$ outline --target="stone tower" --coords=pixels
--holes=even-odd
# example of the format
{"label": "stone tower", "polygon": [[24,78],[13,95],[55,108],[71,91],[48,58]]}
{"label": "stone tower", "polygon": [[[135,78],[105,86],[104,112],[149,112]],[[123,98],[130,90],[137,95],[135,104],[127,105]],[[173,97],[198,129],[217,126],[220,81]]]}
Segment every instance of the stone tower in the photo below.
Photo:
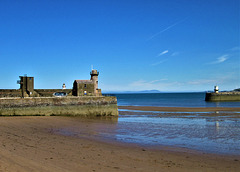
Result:
{"label": "stone tower", "polygon": [[94,87],[94,94],[97,95],[98,93],[98,78],[99,72],[96,72],[98,71],[94,69],[90,72],[92,83],[93,81]]}
{"label": "stone tower", "polygon": [[18,84],[20,84],[20,88],[22,92],[22,97],[26,97],[24,96],[31,97],[33,95],[34,91],[34,77],[29,77],[26,75],[24,76],[19,76],[20,80],[19,79]]}

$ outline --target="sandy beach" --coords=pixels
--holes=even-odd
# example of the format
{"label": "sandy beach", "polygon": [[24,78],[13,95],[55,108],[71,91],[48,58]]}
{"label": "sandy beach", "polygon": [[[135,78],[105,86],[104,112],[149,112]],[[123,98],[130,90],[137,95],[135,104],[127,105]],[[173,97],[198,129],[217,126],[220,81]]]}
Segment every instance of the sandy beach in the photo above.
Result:
{"label": "sandy beach", "polygon": [[[103,128],[108,129],[112,128],[105,128],[116,124],[118,119],[106,119],[105,122],[98,122],[100,119],[94,119],[67,117],[42,117],[38,116],[34,117],[0,117],[0,138],[1,142],[0,149],[0,172],[15,171],[52,171],[50,172],[59,171],[240,171],[240,157],[236,156],[207,154],[191,150],[166,147],[159,149],[144,147],[132,144],[126,144],[115,142],[110,142],[105,140],[98,136],[98,130]],[[82,131],[82,135],[78,136],[63,134],[59,134],[60,128],[67,127],[77,128]],[[107,123],[110,125],[103,125]]]}
{"label": "sandy beach", "polygon": [[240,107],[162,107],[144,106],[118,106],[118,109],[138,110],[143,111],[154,111],[171,112],[212,112],[221,111],[236,112],[240,112]]}

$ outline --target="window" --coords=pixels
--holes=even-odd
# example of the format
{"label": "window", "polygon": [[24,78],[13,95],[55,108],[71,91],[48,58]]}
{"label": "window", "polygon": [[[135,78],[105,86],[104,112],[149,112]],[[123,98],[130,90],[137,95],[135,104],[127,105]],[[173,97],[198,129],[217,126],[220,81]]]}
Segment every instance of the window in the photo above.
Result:
{"label": "window", "polygon": [[84,84],[84,88],[87,88],[87,84]]}

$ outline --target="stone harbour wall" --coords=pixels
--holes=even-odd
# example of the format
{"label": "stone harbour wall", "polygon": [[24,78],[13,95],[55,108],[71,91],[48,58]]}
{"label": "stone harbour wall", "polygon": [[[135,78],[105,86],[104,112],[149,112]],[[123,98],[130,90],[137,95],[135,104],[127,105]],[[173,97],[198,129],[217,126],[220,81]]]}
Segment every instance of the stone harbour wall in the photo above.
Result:
{"label": "stone harbour wall", "polygon": [[21,97],[22,93],[20,89],[0,89],[0,98],[3,97]]}
{"label": "stone harbour wall", "polygon": [[[72,89],[34,89],[34,91],[31,97],[54,97],[53,94],[53,93],[58,92],[62,92],[67,93],[68,96],[72,96]],[[0,98],[3,97],[22,97],[22,90],[20,89],[0,89]],[[25,97],[29,97],[25,92]]]}
{"label": "stone harbour wall", "polygon": [[67,93],[68,96],[72,96],[72,89],[35,89],[33,90],[37,93],[38,97],[54,97],[53,94],[53,93],[58,92],[62,92]]}
{"label": "stone harbour wall", "polygon": [[206,101],[240,101],[240,92],[221,92],[217,93],[206,93],[205,100]]}
{"label": "stone harbour wall", "polygon": [[17,98],[19,97],[11,98],[0,98],[0,116],[11,116],[40,115],[44,115],[48,116],[53,115],[78,116],[118,116],[117,100],[116,97],[103,97],[105,96],[99,97],[85,96],[83,97],[39,97]]}

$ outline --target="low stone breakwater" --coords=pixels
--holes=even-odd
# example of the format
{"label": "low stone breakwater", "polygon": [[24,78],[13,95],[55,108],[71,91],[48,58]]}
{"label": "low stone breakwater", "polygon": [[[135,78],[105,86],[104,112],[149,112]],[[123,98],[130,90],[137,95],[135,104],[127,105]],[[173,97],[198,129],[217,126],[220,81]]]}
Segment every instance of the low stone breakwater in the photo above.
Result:
{"label": "low stone breakwater", "polygon": [[79,116],[118,116],[117,100],[116,97],[103,97],[105,96],[97,97],[85,96],[83,97],[35,97],[21,98],[17,97],[13,98],[0,98],[0,116],[12,116],[39,115],[43,115],[48,116],[52,115]]}
{"label": "low stone breakwater", "polygon": [[232,91],[234,92],[227,92],[211,93],[206,93],[205,97],[205,101],[240,101],[240,92],[236,92]]}

